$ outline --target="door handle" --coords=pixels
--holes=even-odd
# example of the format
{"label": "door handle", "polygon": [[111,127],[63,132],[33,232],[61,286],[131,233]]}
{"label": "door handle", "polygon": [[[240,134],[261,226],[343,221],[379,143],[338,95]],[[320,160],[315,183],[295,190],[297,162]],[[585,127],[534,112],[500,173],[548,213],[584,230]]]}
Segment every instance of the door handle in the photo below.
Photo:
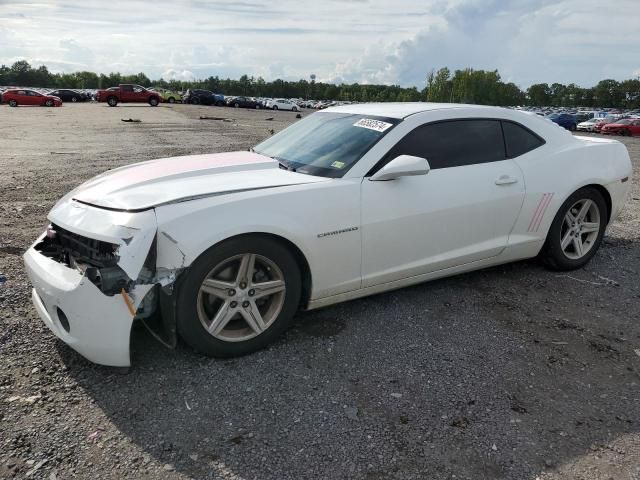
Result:
{"label": "door handle", "polygon": [[508,175],[501,175],[500,177],[495,180],[495,184],[498,185],[508,185],[513,184],[518,182],[518,178],[514,176]]}

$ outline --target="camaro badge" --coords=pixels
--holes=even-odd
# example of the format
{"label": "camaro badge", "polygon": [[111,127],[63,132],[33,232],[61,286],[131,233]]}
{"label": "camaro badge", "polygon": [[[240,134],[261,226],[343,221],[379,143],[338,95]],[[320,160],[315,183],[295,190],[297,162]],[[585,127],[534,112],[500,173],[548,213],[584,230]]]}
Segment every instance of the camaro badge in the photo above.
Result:
{"label": "camaro badge", "polygon": [[318,238],[324,238],[322,237],[332,236],[344,233],[353,231],[357,231],[360,227],[349,227],[351,228],[347,228],[339,230],[328,232],[322,233],[317,235]]}

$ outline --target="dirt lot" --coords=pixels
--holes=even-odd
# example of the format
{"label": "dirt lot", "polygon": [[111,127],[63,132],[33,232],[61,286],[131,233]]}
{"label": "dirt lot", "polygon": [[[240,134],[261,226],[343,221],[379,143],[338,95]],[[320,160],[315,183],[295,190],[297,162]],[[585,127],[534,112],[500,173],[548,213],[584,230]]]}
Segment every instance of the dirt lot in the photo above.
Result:
{"label": "dirt lot", "polygon": [[[34,313],[20,256],[46,225],[46,214],[57,198],[79,183],[107,169],[142,160],[178,155],[244,149],[295,119],[290,112],[240,111],[213,107],[169,106],[122,106],[115,109],[89,103],[54,109],[0,107],[0,344],[0,478],[287,479],[568,479],[640,480],[640,189],[636,184],[622,217],[610,228],[601,251],[586,268],[564,276],[546,270],[535,262],[523,262],[442,280],[299,315],[295,327],[271,349],[243,358],[224,361],[202,358],[183,346],[174,351],[164,349],[142,328],[133,329],[134,366],[128,375],[90,364],[54,338]],[[640,138],[625,140],[637,171],[640,166]],[[232,121],[198,120],[199,115],[229,117]],[[140,119],[142,123],[124,123],[120,119]]]}

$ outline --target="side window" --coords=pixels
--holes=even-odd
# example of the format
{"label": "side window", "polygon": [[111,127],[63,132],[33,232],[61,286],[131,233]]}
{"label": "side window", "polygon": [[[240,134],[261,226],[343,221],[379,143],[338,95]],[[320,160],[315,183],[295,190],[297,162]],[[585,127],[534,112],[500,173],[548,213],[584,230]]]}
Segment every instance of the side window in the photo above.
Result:
{"label": "side window", "polygon": [[136,93],[141,93],[144,89],[143,87],[139,86],[135,86],[134,88],[133,86],[133,91]]}
{"label": "side window", "polygon": [[541,146],[546,142],[529,130],[519,124],[507,121],[502,122],[508,158],[514,158],[531,151]]}
{"label": "side window", "polygon": [[384,158],[384,164],[402,154],[411,155],[426,158],[432,169],[446,168],[505,160],[506,156],[502,131],[499,120],[473,119],[469,120],[457,120],[423,125],[413,130],[395,145]]}
{"label": "side window", "polygon": [[133,91],[133,87],[130,85],[124,85],[121,87],[122,91],[127,92],[131,92]]}

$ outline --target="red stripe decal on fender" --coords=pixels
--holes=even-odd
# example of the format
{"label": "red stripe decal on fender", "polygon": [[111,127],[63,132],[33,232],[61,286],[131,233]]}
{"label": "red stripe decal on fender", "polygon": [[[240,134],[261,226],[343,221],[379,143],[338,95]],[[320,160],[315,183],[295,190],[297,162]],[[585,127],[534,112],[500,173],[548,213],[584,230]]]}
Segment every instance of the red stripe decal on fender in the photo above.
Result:
{"label": "red stripe decal on fender", "polygon": [[528,231],[532,231],[532,228],[537,218],[543,203],[546,198],[547,194],[544,194],[540,200],[535,210],[528,228]]}
{"label": "red stripe decal on fender", "polygon": [[554,193],[550,193],[552,194],[548,194],[548,196],[546,202],[545,202],[541,213],[535,226],[535,231],[537,232],[543,219],[546,212],[546,210],[552,199],[554,195]]}

